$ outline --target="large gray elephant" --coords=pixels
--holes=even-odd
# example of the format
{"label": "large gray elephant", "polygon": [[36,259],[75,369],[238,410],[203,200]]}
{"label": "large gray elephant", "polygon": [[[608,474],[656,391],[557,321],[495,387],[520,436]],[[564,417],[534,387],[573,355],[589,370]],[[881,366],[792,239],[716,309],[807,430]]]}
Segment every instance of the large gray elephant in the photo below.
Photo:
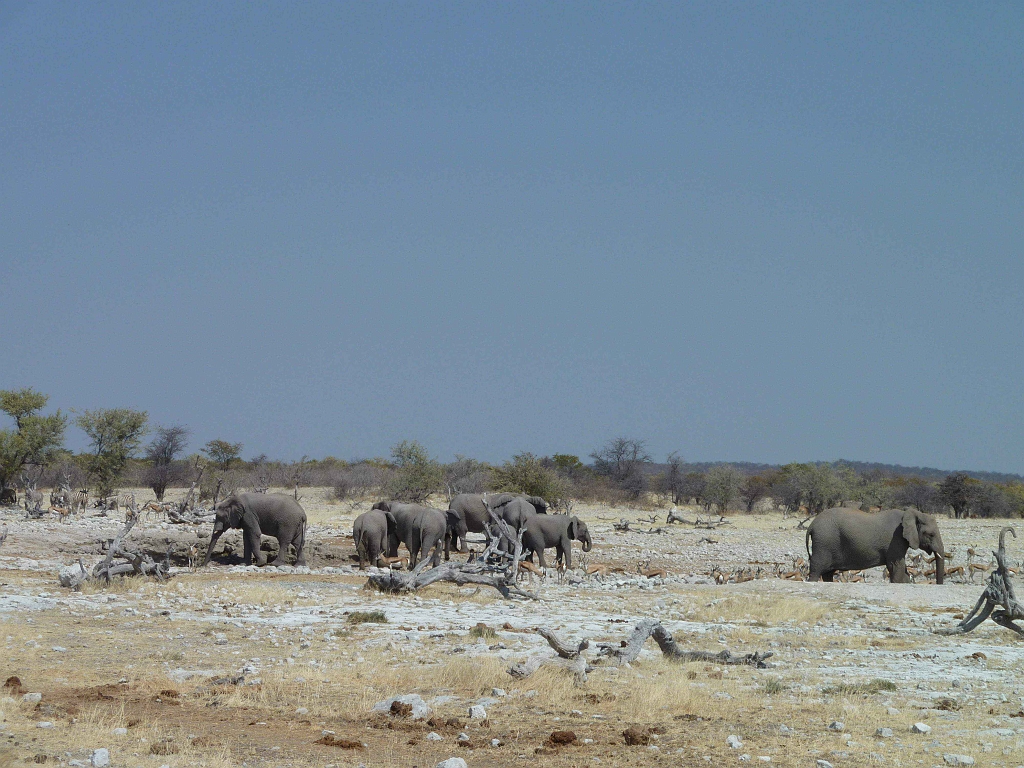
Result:
{"label": "large gray elephant", "polygon": [[390,513],[395,523],[389,526],[388,557],[397,557],[399,543],[405,544],[410,554],[408,569],[413,569],[421,556],[432,555],[431,566],[435,567],[440,564],[441,551],[446,532],[446,517],[442,511],[416,504],[388,501],[374,503],[373,509]]}
{"label": "large gray elephant", "polygon": [[589,552],[592,547],[592,540],[587,527],[578,517],[566,515],[547,515],[543,516],[535,514],[526,520],[523,538],[523,550],[529,552],[532,561],[532,553],[537,553],[540,567],[547,567],[544,549],[555,547],[557,552],[556,563],[564,562],[566,569],[572,568],[571,558],[572,540],[581,541],[583,552]]}
{"label": "large gray elephant", "polygon": [[379,565],[380,559],[387,555],[389,543],[389,532],[396,524],[393,514],[379,509],[372,509],[356,517],[353,529],[353,537],[359,560],[359,568],[364,569],[368,563],[372,565]]}
{"label": "large gray elephant", "polygon": [[484,502],[484,498],[497,515],[518,530],[525,524],[525,519],[532,514],[546,514],[549,504],[541,497],[507,493],[469,494],[457,494],[451,501],[446,515],[447,525],[445,540],[445,560],[449,558],[450,547],[458,546],[458,551],[464,553],[468,551],[466,536],[468,532],[483,533],[489,544],[490,538],[484,523],[491,521]]}
{"label": "large gray elephant", "polygon": [[832,582],[837,571],[858,570],[885,565],[892,583],[909,583],[910,579],[906,568],[905,557],[908,548],[920,549],[935,555],[936,582],[941,585],[944,580],[944,547],[935,517],[913,510],[888,509],[872,514],[846,508],[833,508],[820,513],[809,526],[805,538],[810,564],[809,581],[822,580]]}
{"label": "large gray elephant", "polygon": [[216,543],[223,533],[230,528],[242,529],[244,546],[243,562],[248,565],[253,558],[258,566],[266,565],[266,558],[260,551],[261,536],[266,535],[278,539],[279,551],[271,565],[283,565],[290,546],[294,546],[297,566],[305,565],[304,547],[307,517],[303,509],[293,497],[282,494],[242,493],[231,495],[215,506],[216,516],[212,538],[203,565],[209,564]]}

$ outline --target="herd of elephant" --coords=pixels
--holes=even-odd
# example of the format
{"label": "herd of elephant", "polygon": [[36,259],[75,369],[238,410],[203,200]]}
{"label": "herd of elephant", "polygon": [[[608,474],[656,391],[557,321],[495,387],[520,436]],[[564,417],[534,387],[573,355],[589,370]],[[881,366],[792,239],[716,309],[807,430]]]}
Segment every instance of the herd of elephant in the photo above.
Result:
{"label": "herd of elephant", "polygon": [[[548,514],[548,504],[540,497],[507,493],[495,494],[459,494],[452,499],[447,511],[410,503],[383,500],[356,518],[352,532],[360,567],[383,564],[396,557],[401,544],[408,550],[408,569],[414,568],[421,557],[431,557],[431,566],[439,566],[442,549],[447,560],[453,547],[466,554],[468,532],[482,533],[490,544],[492,513],[522,536],[523,554],[530,560],[536,555],[542,568],[548,566],[544,550],[556,549],[556,565],[572,568],[572,541],[581,542],[584,553],[590,551],[593,542],[586,524],[574,515]],[[908,549],[919,549],[934,555],[936,583],[943,584],[945,550],[935,517],[918,511],[893,509],[868,514],[852,508],[833,508],[820,513],[809,526],[804,541],[809,555],[809,580],[833,581],[836,573],[885,566],[891,583],[910,583],[905,557]],[[259,548],[262,534],[279,539],[279,551],[272,565],[283,565],[290,549],[294,549],[297,565],[305,565],[306,514],[296,500],[285,494],[242,493],[231,496],[217,504],[214,530],[203,565],[209,562],[218,539],[229,528],[243,529],[244,563],[267,564]]]}
{"label": "herd of elephant", "polygon": [[452,499],[447,512],[415,504],[390,501],[378,502],[354,521],[353,536],[361,568],[382,563],[384,558],[396,558],[399,545],[404,544],[409,553],[408,568],[413,569],[421,557],[432,557],[431,566],[439,566],[442,547],[445,559],[449,559],[452,547],[463,553],[468,552],[467,533],[484,533],[486,541],[490,543],[491,512],[522,536],[523,551],[530,561],[536,553],[541,567],[548,567],[544,550],[554,548],[556,552],[556,563],[572,568],[572,541],[580,541],[584,552],[591,551],[592,541],[587,525],[576,516],[547,514],[549,504],[541,497],[501,493],[497,494],[459,494]]}

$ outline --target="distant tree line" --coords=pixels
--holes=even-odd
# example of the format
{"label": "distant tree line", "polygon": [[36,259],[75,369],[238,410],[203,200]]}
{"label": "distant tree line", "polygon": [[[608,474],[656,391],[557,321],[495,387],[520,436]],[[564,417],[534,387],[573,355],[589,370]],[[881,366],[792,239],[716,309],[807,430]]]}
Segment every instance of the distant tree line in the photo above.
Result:
{"label": "distant tree line", "polygon": [[191,431],[182,425],[150,425],[147,413],[126,408],[89,410],[74,414],[73,421],[90,439],[89,449],[75,455],[64,447],[65,433],[72,416],[58,411],[44,416],[49,397],[30,389],[0,390],[0,409],[13,423],[0,431],[0,492],[22,486],[26,481],[43,488],[67,484],[106,497],[119,487],[149,487],[160,500],[169,488],[186,487],[201,476],[200,494],[203,499],[238,491],[327,486],[335,500],[383,497],[420,502],[432,497],[491,491],[512,491],[545,497],[556,510],[570,511],[577,501],[645,506],[694,505],[709,513],[781,511],[815,514],[829,507],[852,503],[866,510],[896,507],[959,517],[1024,517],[1024,485],[1019,477],[989,473],[943,473],[885,465],[845,462],[794,463],[781,466],[748,463],[688,464],[675,452],[656,465],[641,439],[617,437],[592,451],[587,462],[573,454],[538,456],[524,451],[497,466],[461,455],[449,463],[439,462],[417,441],[403,441],[393,446],[388,457],[345,460],[332,457],[294,462],[272,461],[265,455],[242,459],[243,443],[220,439],[210,440],[196,453],[187,453]]}

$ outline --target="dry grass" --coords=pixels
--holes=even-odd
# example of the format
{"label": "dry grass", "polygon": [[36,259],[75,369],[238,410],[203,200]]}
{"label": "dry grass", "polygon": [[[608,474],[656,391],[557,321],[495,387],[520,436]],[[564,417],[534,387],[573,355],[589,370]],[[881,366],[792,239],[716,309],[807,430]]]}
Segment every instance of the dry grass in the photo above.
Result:
{"label": "dry grass", "polygon": [[821,600],[814,602],[800,598],[743,594],[718,599],[697,608],[686,616],[688,620],[701,622],[720,623],[743,621],[765,627],[790,624],[803,625],[812,625],[826,617],[834,608]]}

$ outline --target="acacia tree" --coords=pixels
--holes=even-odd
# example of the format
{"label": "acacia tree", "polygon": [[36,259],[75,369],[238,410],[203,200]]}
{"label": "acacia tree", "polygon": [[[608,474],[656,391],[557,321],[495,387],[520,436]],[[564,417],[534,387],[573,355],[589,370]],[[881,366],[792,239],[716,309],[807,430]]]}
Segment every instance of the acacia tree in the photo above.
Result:
{"label": "acacia tree", "polygon": [[162,501],[167,487],[174,476],[174,462],[185,449],[190,432],[185,426],[176,425],[168,427],[159,426],[155,428],[155,437],[146,449],[146,458],[153,463],[147,472],[148,482],[158,501]]}
{"label": "acacia tree", "polygon": [[739,494],[744,503],[747,514],[753,513],[755,507],[760,501],[768,496],[772,485],[772,478],[766,474],[755,474],[745,478],[740,487]]}
{"label": "acacia tree", "polygon": [[724,514],[739,491],[742,481],[742,475],[732,466],[723,464],[711,468],[706,474],[704,495],[707,505],[714,505],[718,507],[719,514]]}
{"label": "acacia tree", "polygon": [[86,410],[76,420],[76,424],[90,437],[92,454],[85,460],[89,474],[96,481],[99,494],[104,497],[112,493],[116,482],[128,461],[134,455],[147,431],[148,412],[125,408]]}
{"label": "acacia tree", "polygon": [[596,473],[607,477],[615,487],[627,493],[630,498],[639,498],[647,488],[647,477],[644,471],[645,465],[651,463],[652,459],[645,449],[645,443],[640,440],[619,437],[611,440],[605,446],[590,455],[594,460],[594,469]]}
{"label": "acacia tree", "polygon": [[395,471],[387,485],[388,494],[395,500],[419,503],[425,501],[430,494],[438,490],[443,482],[443,471],[441,465],[431,457],[425,448],[416,441],[403,441],[392,447],[391,454]]}
{"label": "acacia tree", "polygon": [[46,417],[38,414],[47,404],[49,397],[29,387],[17,390],[0,390],[0,409],[15,420],[15,430],[0,430],[0,490],[12,487],[13,478],[28,464],[43,466],[51,462],[62,449],[68,417],[59,411]]}
{"label": "acacia tree", "polygon": [[980,482],[963,472],[956,472],[947,476],[939,486],[939,496],[943,502],[953,509],[955,518],[964,518],[969,517],[975,488]]}
{"label": "acacia tree", "polygon": [[221,469],[225,470],[230,468],[231,464],[239,460],[243,446],[242,442],[234,443],[222,440],[216,439],[210,441],[203,447],[202,452],[216,465]]}

